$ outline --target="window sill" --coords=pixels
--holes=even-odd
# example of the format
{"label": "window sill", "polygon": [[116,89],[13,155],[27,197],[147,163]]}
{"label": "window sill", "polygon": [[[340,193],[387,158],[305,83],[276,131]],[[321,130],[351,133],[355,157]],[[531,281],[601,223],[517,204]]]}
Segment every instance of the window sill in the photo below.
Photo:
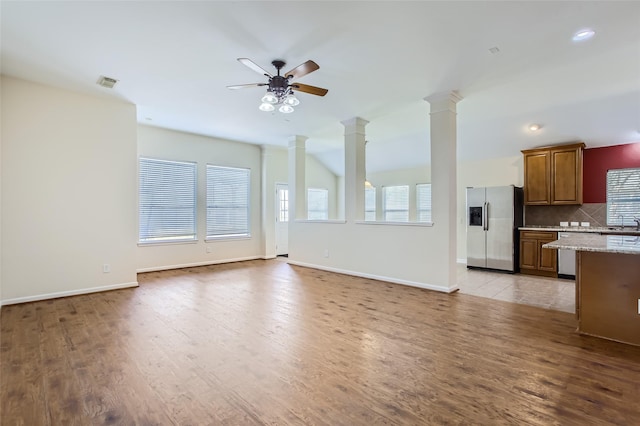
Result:
{"label": "window sill", "polygon": [[249,235],[230,235],[212,236],[206,237],[205,240],[206,243],[220,241],[241,240],[250,240],[251,238],[251,234],[247,234]]}
{"label": "window sill", "polygon": [[293,222],[300,223],[319,223],[338,224],[345,224],[347,220],[307,220],[299,219],[301,220],[296,220]]}
{"label": "window sill", "polygon": [[193,240],[162,240],[147,242],[139,242],[136,244],[140,247],[152,246],[167,245],[175,245],[190,244],[194,244],[198,243],[198,242],[197,238]]}
{"label": "window sill", "polygon": [[356,221],[355,223],[359,225],[375,225],[398,226],[404,226],[425,227],[431,227],[435,224],[432,222],[399,222],[377,221]]}

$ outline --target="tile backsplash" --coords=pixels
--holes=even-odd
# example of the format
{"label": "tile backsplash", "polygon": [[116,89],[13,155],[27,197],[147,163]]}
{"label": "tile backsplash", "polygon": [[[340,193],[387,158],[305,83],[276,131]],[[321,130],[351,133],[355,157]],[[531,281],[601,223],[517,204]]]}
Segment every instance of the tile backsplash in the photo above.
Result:
{"label": "tile backsplash", "polygon": [[590,222],[590,226],[595,227],[606,227],[606,203],[586,203],[582,205],[556,206],[525,206],[525,217],[524,219],[525,225],[558,226],[561,221],[576,222]]}

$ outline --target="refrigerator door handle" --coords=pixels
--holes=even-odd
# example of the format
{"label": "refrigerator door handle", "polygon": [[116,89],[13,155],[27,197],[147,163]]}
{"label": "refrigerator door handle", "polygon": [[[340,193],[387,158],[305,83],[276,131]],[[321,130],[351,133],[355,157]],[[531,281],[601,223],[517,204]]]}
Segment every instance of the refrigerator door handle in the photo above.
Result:
{"label": "refrigerator door handle", "polygon": [[488,231],[489,227],[488,218],[488,209],[489,203],[487,202],[484,203],[483,212],[483,230]]}

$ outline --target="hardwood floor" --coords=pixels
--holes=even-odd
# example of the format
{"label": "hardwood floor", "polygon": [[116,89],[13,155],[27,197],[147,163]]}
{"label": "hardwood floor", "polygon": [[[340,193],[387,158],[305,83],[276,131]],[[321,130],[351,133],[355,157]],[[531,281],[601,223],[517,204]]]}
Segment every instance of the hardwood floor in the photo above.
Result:
{"label": "hardwood floor", "polygon": [[457,293],[451,295],[293,266],[278,260],[247,262],[142,274],[137,288],[3,307],[1,313],[1,425],[65,425],[132,424],[187,425],[318,424],[335,425],[410,424],[538,424],[542,425],[639,424],[640,415],[640,348],[578,335],[573,314]]}

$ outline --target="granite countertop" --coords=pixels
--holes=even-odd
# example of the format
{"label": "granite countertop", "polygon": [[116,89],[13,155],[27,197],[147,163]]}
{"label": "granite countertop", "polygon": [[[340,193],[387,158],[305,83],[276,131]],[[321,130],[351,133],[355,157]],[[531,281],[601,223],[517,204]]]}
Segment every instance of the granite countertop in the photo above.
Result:
{"label": "granite countertop", "polygon": [[556,249],[567,249],[579,251],[585,251],[629,254],[640,254],[640,236],[619,235],[579,234],[570,234],[569,236],[561,238],[557,240],[543,245],[543,248]]}
{"label": "granite countertop", "polygon": [[611,227],[592,227],[572,226],[566,227],[562,226],[548,226],[528,225],[517,228],[520,230],[533,231],[569,232],[590,233],[600,234],[600,233],[625,235],[640,236],[640,232],[634,227],[626,227],[622,229]]}

